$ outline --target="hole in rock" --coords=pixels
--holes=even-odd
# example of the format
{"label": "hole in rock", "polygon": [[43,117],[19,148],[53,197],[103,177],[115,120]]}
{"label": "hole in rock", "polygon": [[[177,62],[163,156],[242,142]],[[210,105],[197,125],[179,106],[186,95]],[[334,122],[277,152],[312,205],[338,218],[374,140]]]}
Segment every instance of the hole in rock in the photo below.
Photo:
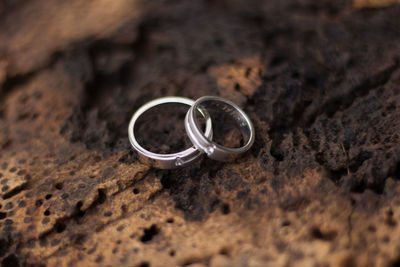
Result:
{"label": "hole in rock", "polygon": [[55,186],[56,189],[61,190],[63,188],[63,184],[61,183],[56,183]]}
{"label": "hole in rock", "polygon": [[229,256],[230,254],[229,249],[227,248],[221,248],[221,250],[219,252],[220,256],[221,255]]}
{"label": "hole in rock", "polygon": [[59,233],[63,232],[66,228],[66,224],[62,222],[57,222],[55,226],[56,232]]}
{"label": "hole in rock", "polygon": [[35,203],[36,207],[40,207],[43,203],[43,200],[39,199],[38,200],[37,199]]}
{"label": "hole in rock", "polygon": [[317,227],[313,227],[311,230],[311,235],[314,239],[318,239],[326,241],[331,241],[335,238],[337,234],[336,231],[331,231],[323,232]]}
{"label": "hole in rock", "polygon": [[159,228],[154,224],[149,228],[144,229],[144,233],[140,239],[143,243],[149,242],[150,241],[160,232]]}
{"label": "hole in rock", "polygon": [[230,213],[230,206],[227,204],[223,204],[222,209],[222,213],[226,215]]}
{"label": "hole in rock", "polygon": [[147,262],[143,262],[139,264],[138,267],[150,267],[150,264]]}

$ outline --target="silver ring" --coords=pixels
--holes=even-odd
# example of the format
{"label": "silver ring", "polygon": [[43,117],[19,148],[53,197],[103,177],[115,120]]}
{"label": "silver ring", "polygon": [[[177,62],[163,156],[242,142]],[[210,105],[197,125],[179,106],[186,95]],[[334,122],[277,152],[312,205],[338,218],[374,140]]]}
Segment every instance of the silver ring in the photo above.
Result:
{"label": "silver ring", "polygon": [[[138,151],[141,160],[157,168],[168,169],[185,166],[200,158],[203,153],[195,147],[191,147],[181,152],[169,154],[159,154],[151,152],[143,148],[136,140],[134,131],[135,129],[135,124],[138,118],[144,113],[150,109],[162,104],[173,103],[185,104],[186,105],[191,106],[196,102],[187,98],[170,96],[172,97],[164,97],[153,100],[142,106],[134,113],[129,124],[128,131],[129,139],[134,149]],[[197,109],[205,119],[206,128],[204,134],[207,138],[212,139],[212,123],[209,114],[204,109]]]}
{"label": "silver ring", "polygon": [[[210,96],[204,96],[195,101],[195,102],[188,111],[185,118],[185,128],[190,139],[196,148],[207,154],[209,158],[221,161],[228,161],[237,156],[237,155],[246,151],[253,145],[255,137],[253,124],[249,118],[242,109],[240,109],[237,105],[230,101],[220,97]],[[225,112],[232,117],[239,126],[242,133],[248,140],[244,146],[237,148],[231,148],[225,147],[214,142],[204,134],[202,132],[199,126],[199,123],[196,117],[195,110],[201,109],[202,110],[206,110],[208,106],[212,106]]]}

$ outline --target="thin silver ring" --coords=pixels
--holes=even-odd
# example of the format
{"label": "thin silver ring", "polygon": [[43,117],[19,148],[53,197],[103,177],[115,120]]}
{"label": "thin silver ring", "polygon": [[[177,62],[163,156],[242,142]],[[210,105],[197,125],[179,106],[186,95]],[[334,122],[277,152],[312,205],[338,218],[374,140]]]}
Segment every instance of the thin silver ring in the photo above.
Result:
{"label": "thin silver ring", "polygon": [[[251,121],[244,111],[231,101],[220,97],[212,96],[204,96],[195,101],[195,102],[188,111],[185,118],[185,128],[190,139],[196,148],[205,153],[212,159],[222,161],[228,161],[234,158],[238,155],[248,150],[254,144],[255,135],[254,127]],[[202,132],[196,117],[195,110],[200,109],[202,110],[207,109],[206,102],[225,112],[233,118],[238,124],[243,134],[247,136],[248,140],[244,146],[237,148],[231,148],[225,147],[214,142],[204,134]]]}
{"label": "thin silver ring", "polygon": [[[182,97],[171,96],[169,97],[164,97],[153,100],[142,106],[135,112],[130,121],[128,129],[128,133],[131,144],[136,151],[138,151],[141,161],[151,165],[154,167],[162,169],[169,169],[186,166],[199,159],[203,152],[199,151],[196,147],[191,147],[181,152],[169,154],[160,154],[151,152],[143,148],[136,140],[134,130],[135,124],[138,118],[144,113],[152,108],[163,104],[176,103],[191,106],[196,102],[192,100]],[[212,124],[211,119],[206,110],[198,109],[199,111],[205,119],[206,128],[204,134],[207,138],[212,139]]]}

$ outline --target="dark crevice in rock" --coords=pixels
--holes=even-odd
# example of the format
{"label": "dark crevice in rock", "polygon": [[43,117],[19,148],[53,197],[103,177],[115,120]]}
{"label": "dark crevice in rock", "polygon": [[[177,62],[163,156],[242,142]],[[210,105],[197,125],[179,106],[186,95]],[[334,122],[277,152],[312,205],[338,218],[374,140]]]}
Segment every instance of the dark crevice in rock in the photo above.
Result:
{"label": "dark crevice in rock", "polygon": [[342,169],[332,170],[328,169],[329,178],[330,178],[337,186],[342,177],[348,174],[348,169],[346,168],[340,168]]}
{"label": "dark crevice in rock", "polygon": [[92,206],[96,206],[102,204],[106,201],[107,198],[106,191],[105,189],[98,189],[98,195],[95,201],[92,205]]}
{"label": "dark crevice in rock", "polygon": [[371,190],[375,193],[379,195],[382,195],[384,193],[385,181],[387,180],[382,180],[384,181],[375,182],[368,186],[367,188]]}
{"label": "dark crevice in rock", "polygon": [[351,184],[350,191],[354,193],[364,193],[365,189],[366,191],[367,185],[366,181],[362,179],[363,180],[355,181]]}
{"label": "dark crevice in rock", "polygon": [[28,185],[28,183],[26,182],[10,191],[2,196],[3,199],[8,199],[18,194],[24,190],[27,189]]}
{"label": "dark crevice in rock", "polygon": [[396,163],[395,168],[393,168],[393,171],[388,175],[394,177],[395,179],[400,180],[400,161]]}
{"label": "dark crevice in rock", "polygon": [[15,254],[10,254],[10,255],[3,259],[2,262],[2,267],[19,267],[20,265],[19,261]]}
{"label": "dark crevice in rock", "polygon": [[5,99],[7,94],[11,92],[13,89],[23,85],[24,84],[28,82],[40,72],[38,71],[35,71],[24,74],[19,74],[12,77],[7,78],[4,82],[0,91],[0,99]]}
{"label": "dark crevice in rock", "polygon": [[388,266],[389,267],[399,267],[400,265],[400,256],[390,262]]}
{"label": "dark crevice in rock", "polygon": [[83,207],[83,203],[82,201],[78,201],[75,207],[75,211],[72,217],[73,218],[74,218],[78,221],[80,217],[83,217],[85,215],[85,211],[81,210],[82,205]]}
{"label": "dark crevice in rock", "polygon": [[277,129],[276,127],[274,131],[270,131],[270,137],[272,140],[271,148],[270,149],[270,153],[275,159],[275,160],[279,161],[279,162],[284,160],[284,153],[280,148],[280,146],[284,138],[284,137],[286,130],[281,131],[277,131]]}
{"label": "dark crevice in rock", "polygon": [[358,155],[350,160],[349,169],[352,173],[354,173],[358,171],[358,170],[364,162],[372,157],[372,153],[369,151],[361,151]]}

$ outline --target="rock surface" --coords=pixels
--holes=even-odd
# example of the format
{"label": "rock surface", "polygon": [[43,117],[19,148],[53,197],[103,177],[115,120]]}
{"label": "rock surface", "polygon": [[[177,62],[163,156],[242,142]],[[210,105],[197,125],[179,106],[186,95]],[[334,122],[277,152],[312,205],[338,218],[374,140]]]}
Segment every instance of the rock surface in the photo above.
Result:
{"label": "rock surface", "polygon": [[[380,9],[355,9],[356,3],[345,1],[269,1],[245,0],[195,1],[140,0],[46,1],[0,1],[0,254],[2,266],[332,266],[400,266],[400,256],[400,5]],[[221,163],[206,159],[188,168],[172,170],[157,170],[139,162],[137,154],[131,149],[126,132],[130,117],[139,106],[152,99],[167,95],[178,95],[195,98],[205,95],[221,95],[241,105],[255,123],[256,142],[250,151],[232,163]],[[167,144],[166,150],[184,145],[182,116],[162,120],[161,127],[170,130],[168,139],[156,140],[153,134],[147,137],[149,146]],[[236,139],[231,136],[226,141],[234,144]]]}

